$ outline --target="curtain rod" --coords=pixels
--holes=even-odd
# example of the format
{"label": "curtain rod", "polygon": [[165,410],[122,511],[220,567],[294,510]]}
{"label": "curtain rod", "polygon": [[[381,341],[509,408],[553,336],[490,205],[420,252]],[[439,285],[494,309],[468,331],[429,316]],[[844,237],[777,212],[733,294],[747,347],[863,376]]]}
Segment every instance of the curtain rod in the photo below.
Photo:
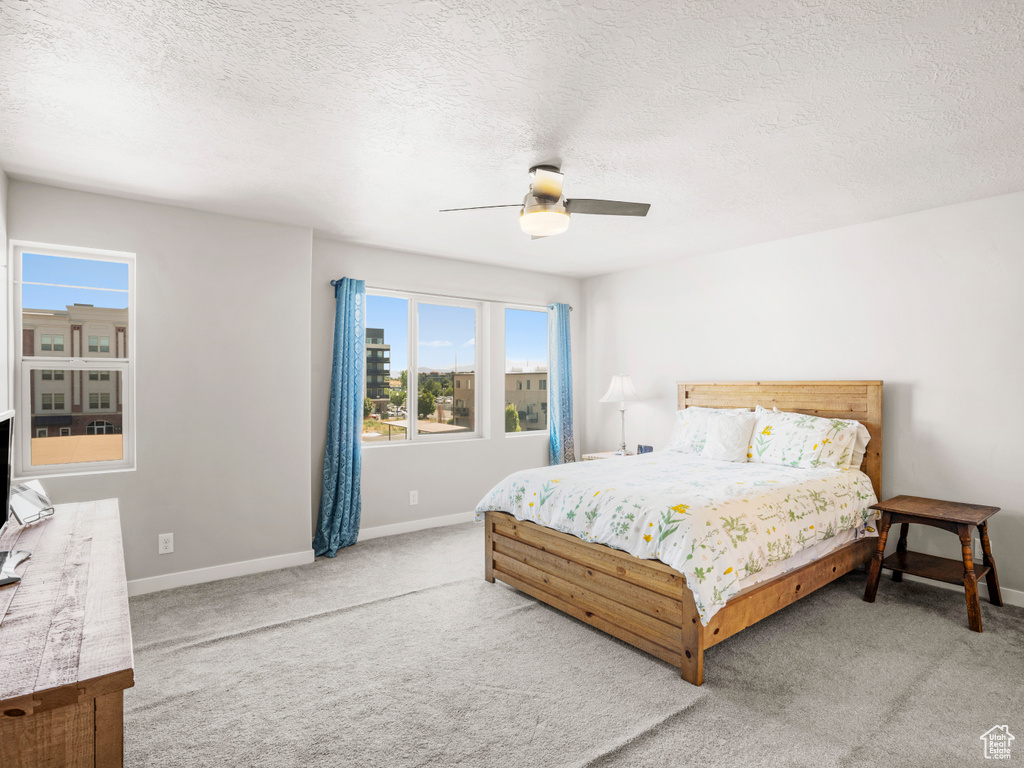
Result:
{"label": "curtain rod", "polygon": [[[482,301],[491,301],[514,304],[521,303],[525,305],[530,304],[527,302],[504,302],[499,300],[489,299],[482,299],[478,297],[473,297],[432,293],[420,292],[402,289],[395,289],[382,286],[375,286],[366,284],[366,289],[385,291],[396,293],[405,293],[417,296],[451,299],[477,302]],[[569,305],[570,311],[573,311],[573,306]],[[332,284],[336,281],[331,280]]]}

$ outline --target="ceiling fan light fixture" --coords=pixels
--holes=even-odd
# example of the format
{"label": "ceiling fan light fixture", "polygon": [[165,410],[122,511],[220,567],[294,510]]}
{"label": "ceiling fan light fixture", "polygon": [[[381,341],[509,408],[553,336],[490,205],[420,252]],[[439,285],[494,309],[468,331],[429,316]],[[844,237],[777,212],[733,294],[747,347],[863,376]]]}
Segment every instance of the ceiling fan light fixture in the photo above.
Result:
{"label": "ceiling fan light fixture", "polygon": [[563,210],[553,208],[545,210],[522,211],[520,218],[520,224],[523,232],[534,237],[545,237],[564,233],[569,228],[570,218],[568,213]]}

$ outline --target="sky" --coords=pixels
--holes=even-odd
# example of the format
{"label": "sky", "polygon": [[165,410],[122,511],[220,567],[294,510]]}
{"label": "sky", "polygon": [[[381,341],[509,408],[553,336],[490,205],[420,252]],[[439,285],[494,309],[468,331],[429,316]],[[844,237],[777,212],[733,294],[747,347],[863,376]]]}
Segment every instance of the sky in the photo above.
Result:
{"label": "sky", "polygon": [[[452,371],[457,357],[460,370],[475,361],[475,313],[473,309],[419,302],[419,367]],[[547,365],[547,314],[542,311],[506,309],[506,367]],[[408,367],[408,303],[407,299],[367,295],[366,328],[384,328],[384,342],[391,346],[391,369],[394,376]]]}
{"label": "sky", "polygon": [[[92,259],[59,257],[25,253],[22,259],[22,307],[28,309],[65,310],[67,306],[75,303],[122,309],[128,307],[129,267],[127,263],[102,261]],[[45,283],[79,287],[54,287],[29,283]]]}

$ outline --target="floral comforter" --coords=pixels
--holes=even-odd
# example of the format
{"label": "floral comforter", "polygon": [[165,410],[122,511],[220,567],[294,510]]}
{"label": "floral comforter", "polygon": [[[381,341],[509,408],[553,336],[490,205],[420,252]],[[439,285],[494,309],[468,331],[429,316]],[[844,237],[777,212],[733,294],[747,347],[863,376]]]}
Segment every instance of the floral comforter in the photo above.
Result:
{"label": "floral comforter", "polygon": [[715,461],[677,452],[662,452],[532,469],[512,474],[495,486],[476,506],[477,520],[482,520],[484,511],[502,511],[556,530],[628,552],[641,559],[657,559],[685,574],[704,625],[740,588],[739,581],[849,528],[873,534],[875,513],[867,508],[877,501],[868,476],[857,470],[792,468],[777,465]]}

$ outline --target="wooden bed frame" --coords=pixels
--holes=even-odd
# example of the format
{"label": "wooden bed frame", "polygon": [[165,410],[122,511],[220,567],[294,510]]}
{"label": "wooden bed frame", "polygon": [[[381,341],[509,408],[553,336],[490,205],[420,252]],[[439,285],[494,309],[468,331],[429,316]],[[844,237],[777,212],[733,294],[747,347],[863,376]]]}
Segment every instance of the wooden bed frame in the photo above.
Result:
{"label": "wooden bed frame", "polygon": [[[485,578],[492,583],[496,578],[525,593],[679,668],[683,679],[697,686],[703,683],[703,651],[781,609],[866,562],[874,555],[875,538],[860,538],[811,563],[737,592],[703,627],[684,575],[659,561],[639,559],[628,553],[514,518],[503,512],[487,512],[485,527]],[[872,436],[862,467],[881,500],[882,421],[882,381],[809,381],[805,382],[730,382],[678,383],[678,407],[753,408],[758,405],[826,417],[855,419],[864,423]]]}

